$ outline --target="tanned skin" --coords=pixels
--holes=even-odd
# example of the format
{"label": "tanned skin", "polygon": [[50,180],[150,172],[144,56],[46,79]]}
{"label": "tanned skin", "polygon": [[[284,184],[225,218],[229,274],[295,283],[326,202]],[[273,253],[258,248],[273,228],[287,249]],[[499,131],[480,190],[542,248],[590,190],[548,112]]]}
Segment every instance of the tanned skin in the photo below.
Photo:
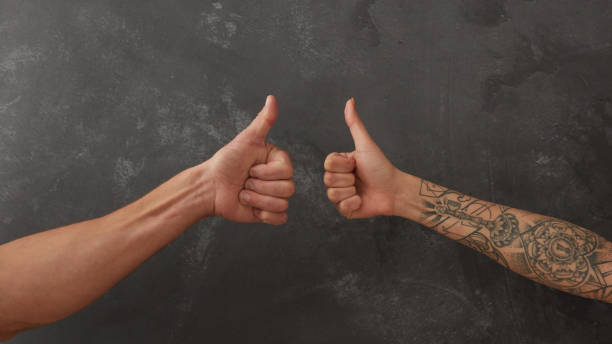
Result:
{"label": "tanned skin", "polygon": [[369,135],[355,108],[355,102],[352,98],[346,103],[345,118],[355,144],[355,151],[348,153],[331,153],[326,159],[324,181],[330,201],[334,203],[340,213],[348,218],[365,218],[382,215],[400,216],[422,224],[487,256],[507,268],[536,282],[576,295],[612,303],[612,243],[597,234],[579,226],[562,220],[480,200],[403,172],[394,167]]}
{"label": "tanned skin", "polygon": [[287,222],[288,198],[294,193],[293,170],[289,155],[284,151],[266,142],[266,136],[277,118],[277,105],[274,97],[269,96],[263,109],[248,127],[207,161],[180,173],[135,202],[103,217],[27,236],[0,246],[0,340],[7,340],[21,331],[51,323],[78,311],[94,301],[154,254],[177,237],[193,224],[207,217],[218,216],[237,222],[261,222],[277,225]]}

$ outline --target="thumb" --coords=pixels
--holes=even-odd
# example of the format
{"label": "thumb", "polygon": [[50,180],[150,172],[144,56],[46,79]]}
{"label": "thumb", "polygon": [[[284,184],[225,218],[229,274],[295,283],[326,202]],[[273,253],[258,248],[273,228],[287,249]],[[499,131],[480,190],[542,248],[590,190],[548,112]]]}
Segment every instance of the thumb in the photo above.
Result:
{"label": "thumb", "polygon": [[367,131],[356,110],[354,97],[347,101],[345,108],[345,121],[350,130],[355,146],[355,150],[378,150],[378,147],[371,137]]}
{"label": "thumb", "polygon": [[254,136],[259,139],[265,140],[268,133],[277,119],[278,113],[277,105],[275,97],[269,94],[266,99],[266,103],[262,109],[256,117],[247,128],[246,130],[249,134]]}

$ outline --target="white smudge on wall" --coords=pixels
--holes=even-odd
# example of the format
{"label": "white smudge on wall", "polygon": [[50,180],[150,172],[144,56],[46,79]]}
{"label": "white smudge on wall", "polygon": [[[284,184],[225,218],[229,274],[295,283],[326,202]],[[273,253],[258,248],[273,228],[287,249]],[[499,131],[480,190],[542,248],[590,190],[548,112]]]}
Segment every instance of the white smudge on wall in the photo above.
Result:
{"label": "white smudge on wall", "polygon": [[239,15],[224,10],[222,4],[218,2],[212,3],[212,10],[201,12],[201,17],[198,28],[202,33],[206,40],[218,46],[226,49],[230,47],[232,43],[232,39],[237,32],[238,26],[236,21],[241,17]]}
{"label": "white smudge on wall", "polygon": [[560,156],[552,156],[545,154],[541,152],[537,153],[533,152],[537,155],[535,159],[536,168],[535,173],[535,179],[548,179],[550,178],[559,179],[563,178],[563,173],[567,170],[566,167],[568,164],[564,157]]}
{"label": "white smudge on wall", "polygon": [[144,167],[144,160],[142,160],[137,164],[132,161],[122,157],[119,157],[115,163],[115,167],[113,179],[116,186],[121,189],[125,189],[129,187],[131,180],[140,174]]}
{"label": "white smudge on wall", "polygon": [[20,65],[36,61],[41,59],[42,55],[39,50],[25,45],[14,48],[7,52],[2,53],[0,50],[0,73],[9,73],[17,71]]}
{"label": "white smudge on wall", "polygon": [[348,273],[338,280],[332,283],[332,287],[335,292],[337,298],[342,301],[349,299],[354,301],[355,298],[360,296],[361,293],[357,285],[359,280],[359,276],[353,273]]}
{"label": "white smudge on wall", "polygon": [[232,123],[235,130],[233,133],[229,133],[228,137],[233,137],[248,126],[254,117],[247,112],[238,107],[238,106],[234,101],[234,95],[233,90],[230,86],[226,86],[221,96],[222,101],[226,104],[227,110]]}
{"label": "white smudge on wall", "polygon": [[[155,117],[153,121],[160,145],[179,145],[183,151],[188,151],[192,156],[205,157],[214,153],[222,144],[226,143],[226,135],[231,134],[231,128],[226,130],[227,125],[216,125],[214,120],[211,116],[209,106],[200,102],[193,97],[185,94],[177,94],[168,103],[156,105]],[[136,124],[138,131],[150,124],[148,118],[136,117]],[[214,144],[208,144],[211,138]]]}

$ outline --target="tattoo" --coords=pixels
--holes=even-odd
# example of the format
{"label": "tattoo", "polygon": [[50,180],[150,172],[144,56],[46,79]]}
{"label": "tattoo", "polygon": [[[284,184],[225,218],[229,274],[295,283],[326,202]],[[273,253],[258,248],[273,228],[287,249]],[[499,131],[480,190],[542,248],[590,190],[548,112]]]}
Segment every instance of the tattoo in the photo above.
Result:
{"label": "tattoo", "polygon": [[550,285],[572,293],[604,300],[612,298],[612,261],[603,260],[594,252],[603,245],[597,235],[573,224],[561,220],[551,219],[543,221],[532,226],[525,232],[521,234],[521,239],[528,262],[531,268],[539,277],[542,281]]}
{"label": "tattoo", "polygon": [[486,211],[491,215],[491,206],[469,197],[447,189],[444,190],[434,184],[422,180],[419,196],[435,198],[435,204],[426,201],[424,204],[429,210],[423,214],[428,217],[436,215],[432,221],[437,222],[436,226],[451,218],[458,220],[464,225],[468,225],[475,228],[474,232],[480,231],[480,229],[485,228],[489,231],[489,235],[495,246],[500,247],[508,246],[519,236],[518,221],[514,215],[503,211],[494,220],[488,220],[479,215]]}
{"label": "tattoo", "polygon": [[593,234],[568,223],[554,220],[548,220],[535,225],[520,236],[524,245],[529,264],[535,273],[543,279],[565,287],[574,287],[583,283],[589,273],[589,263],[586,257],[591,254],[597,245],[597,238]]}
{"label": "tattoo", "polygon": [[488,203],[426,181],[422,179],[419,194],[426,209],[423,213],[425,225],[489,257],[502,265],[539,282],[574,294],[612,302],[612,244],[588,230],[564,221],[544,217],[535,223],[519,222],[515,210]]}
{"label": "tattoo", "polygon": [[497,250],[485,236],[478,232],[474,232],[463,239],[457,241],[483,254],[496,261],[501,265],[507,268],[511,268],[510,267],[503,255]]}

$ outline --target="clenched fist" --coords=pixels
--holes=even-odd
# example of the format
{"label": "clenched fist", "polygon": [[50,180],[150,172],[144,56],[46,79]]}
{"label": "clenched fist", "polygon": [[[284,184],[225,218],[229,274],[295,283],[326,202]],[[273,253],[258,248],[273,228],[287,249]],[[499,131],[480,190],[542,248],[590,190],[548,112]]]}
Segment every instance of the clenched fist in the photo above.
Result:
{"label": "clenched fist", "polygon": [[327,156],[324,165],[325,170],[324,183],[328,187],[327,194],[330,201],[334,203],[341,214],[348,218],[364,218],[381,215],[393,215],[401,172],[392,165],[369,135],[356,110],[354,99],[350,99],[346,104],[345,111],[345,120],[354,141],[355,151],[346,153],[332,153]]}
{"label": "clenched fist", "polygon": [[267,142],[265,137],[278,117],[277,103],[273,96],[268,96],[264,107],[251,124],[206,162],[208,170],[208,176],[214,183],[214,190],[213,213],[232,221],[243,222],[262,222],[276,225],[285,223],[287,219],[288,198],[294,193],[295,187],[292,179],[293,169],[291,161],[287,152]]}

